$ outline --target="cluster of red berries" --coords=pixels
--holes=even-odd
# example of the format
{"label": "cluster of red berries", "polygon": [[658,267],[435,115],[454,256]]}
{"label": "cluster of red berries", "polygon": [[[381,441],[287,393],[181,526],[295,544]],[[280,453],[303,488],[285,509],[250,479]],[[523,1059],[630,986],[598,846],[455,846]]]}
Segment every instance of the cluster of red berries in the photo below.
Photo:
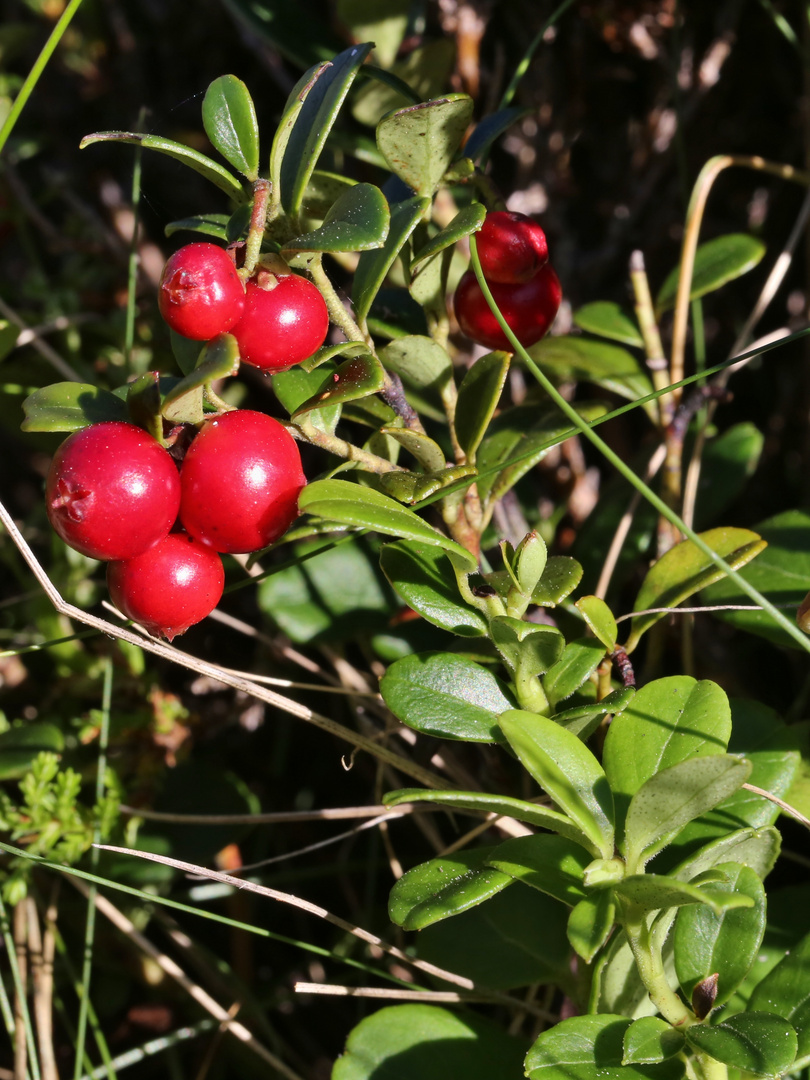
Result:
{"label": "cluster of red berries", "polygon": [[[507,324],[523,346],[529,346],[540,340],[550,328],[560,306],[562,291],[558,277],[549,263],[546,237],[541,227],[528,216],[516,212],[499,211],[488,213],[475,241],[483,273],[493,297]],[[472,340],[488,348],[512,352],[513,348],[490,308],[472,270],[468,270],[461,278],[454,296],[454,309],[461,331]]]}
{"label": "cluster of red berries", "polygon": [[323,296],[311,281],[292,272],[280,273],[260,267],[244,285],[228,252],[212,243],[198,242],[182,247],[170,257],[164,268],[159,285],[159,309],[166,323],[181,336],[198,341],[207,341],[222,333],[232,333],[238,344],[241,362],[269,372],[284,371],[312,355],[323,344],[328,330],[329,316]]}
{"label": "cluster of red berries", "polygon": [[296,443],[281,423],[263,413],[238,409],[207,421],[193,439],[179,470],[171,454],[140,427],[121,421],[100,422],[75,432],[57,449],[46,480],[46,508],[52,526],[67,544],[85,555],[108,562],[107,581],[112,600],[123,613],[153,633],[171,639],[208,615],[218,603],[224,587],[224,572],[219,553],[252,553],[282,536],[297,515],[297,498],[306,481]]}

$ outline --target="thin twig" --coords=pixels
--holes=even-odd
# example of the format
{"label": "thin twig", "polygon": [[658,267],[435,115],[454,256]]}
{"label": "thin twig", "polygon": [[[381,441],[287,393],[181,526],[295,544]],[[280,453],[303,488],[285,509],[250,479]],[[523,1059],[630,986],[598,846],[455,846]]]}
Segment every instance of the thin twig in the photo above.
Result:
{"label": "thin twig", "polygon": [[784,813],[793,818],[810,830],[810,820],[795,808],[774,794],[757,786],[745,782],[742,787],[769,800],[781,808]]}
{"label": "thin twig", "polygon": [[[448,1003],[452,1004],[467,1003],[482,1003],[490,1000],[485,996],[447,991],[422,991],[391,988],[361,987],[318,983],[296,982],[293,987],[296,993],[405,1001],[410,1002]],[[548,1019],[557,1019],[549,1014]]]}

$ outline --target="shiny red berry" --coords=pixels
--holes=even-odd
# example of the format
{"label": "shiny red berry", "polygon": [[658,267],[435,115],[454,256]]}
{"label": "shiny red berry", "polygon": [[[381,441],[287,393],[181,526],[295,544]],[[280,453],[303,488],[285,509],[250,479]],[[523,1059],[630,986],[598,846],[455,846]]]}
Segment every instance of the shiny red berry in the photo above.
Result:
{"label": "shiny red berry", "polygon": [[511,284],[520,284],[529,281],[548,260],[548,247],[544,231],[533,219],[521,213],[504,211],[487,213],[483,226],[476,236],[477,248],[483,273],[488,282]]}
{"label": "shiny red berry", "polygon": [[174,461],[163,447],[141,428],[119,421],[97,423],[73,433],[56,451],[46,479],[46,510],[53,528],[66,543],[83,554],[99,560],[127,559],[140,555],[167,535],[177,517],[180,501],[180,477]]}
{"label": "shiny red berry", "polygon": [[[491,283],[490,290],[507,323],[522,345],[527,347],[539,341],[546,333],[554,320],[561,302],[562,294],[560,282],[552,267],[546,263],[530,281],[517,285]],[[454,309],[461,331],[472,340],[491,349],[513,351],[513,347],[492,313],[472,271],[467,271],[461,278],[454,297]]]}
{"label": "shiny red berry", "polygon": [[131,559],[108,563],[107,582],[112,601],[124,615],[145,627],[149,633],[171,640],[208,615],[218,604],[224,588],[224,571],[220,557],[209,547],[183,533],[171,533],[143,554]]}
{"label": "shiny red berry", "polygon": [[281,277],[261,269],[256,276],[247,282],[244,313],[238,323],[231,330],[238,343],[242,362],[269,372],[283,371],[308,358],[323,344],[328,330],[329,318],[326,304],[318,288],[310,280],[291,273]]}
{"label": "shiny red berry", "polygon": [[183,246],[168,259],[161,276],[158,296],[160,313],[170,328],[186,338],[204,341],[230,330],[242,315],[245,304],[244,289],[233,262],[224,249],[212,243],[199,242]]}
{"label": "shiny red berry", "polygon": [[246,410],[223,413],[205,424],[192,442],[182,465],[180,521],[189,533],[219,552],[244,553],[259,550],[279,538],[289,527],[298,514],[297,499],[306,482],[296,441],[279,422],[263,413]]}

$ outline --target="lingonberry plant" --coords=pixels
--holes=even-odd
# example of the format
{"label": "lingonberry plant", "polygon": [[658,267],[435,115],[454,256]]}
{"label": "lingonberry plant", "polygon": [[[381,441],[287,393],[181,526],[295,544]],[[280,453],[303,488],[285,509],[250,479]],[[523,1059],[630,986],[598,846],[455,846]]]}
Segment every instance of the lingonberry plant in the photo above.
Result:
{"label": "lingonberry plant", "polygon": [[[231,169],[179,143],[139,133],[99,132],[82,143],[125,142],[184,161],[230,197],[231,213],[191,216],[171,225],[214,240],[233,292],[213,323],[196,323],[193,286],[185,322],[163,300],[179,275],[166,271],[160,297],[180,375],[145,374],[114,392],[89,384],[55,384],[26,399],[26,431],[79,430],[65,446],[104,430],[131,430],[179,475],[178,501],[149,550],[107,557],[110,594],[124,615],[169,639],[209,613],[223,589],[221,554],[242,555],[289,543],[256,594],[264,609],[299,647],[323,638],[352,694],[368,694],[370,682],[349,679],[337,631],[374,609],[384,625],[357,640],[380,684],[357,712],[359,731],[270,693],[246,677],[207,663],[203,674],[314,723],[379,759],[379,792],[390,812],[431,806],[478,819],[475,828],[447,847],[435,826],[424,827],[434,855],[403,868],[392,850],[388,914],[404,949],[332,916],[346,935],[373,947],[358,961],[344,943],[330,957],[394,980],[404,1003],[380,1008],[355,1024],[332,1070],[333,1080],[683,1080],[733,1080],[798,1073],[810,1064],[810,933],[791,922],[788,956],[769,943],[766,882],[780,855],[779,818],[802,776],[801,739],[766,703],[731,697],[716,670],[702,671],[684,638],[685,671],[668,670],[660,660],[665,616],[693,596],[749,598],[757,607],[757,630],[810,652],[804,631],[768,598],[788,586],[741,571],[767,547],[786,550],[788,525],[692,527],[682,466],[688,426],[722,394],[725,364],[682,378],[689,305],[757,266],[765,251],[758,239],[734,233],[698,246],[702,209],[716,175],[731,164],[810,185],[810,176],[758,159],[712,159],[698,180],[687,218],[682,259],[653,300],[640,256],[630,267],[635,314],[598,300],[574,312],[571,333],[551,331],[563,294],[540,225],[503,207],[484,164],[492,144],[518,117],[508,109],[473,124],[473,99],[461,92],[421,99],[401,78],[370,68],[366,42],[306,70],[290,94],[271,140],[267,174],[261,175],[257,116],[247,87],[232,74],[213,81],[202,104],[205,133]],[[648,505],[653,523],[633,534],[638,560],[626,622],[607,599],[627,530],[622,502],[598,562],[581,547],[548,553],[555,529],[520,501],[521,483],[535,466],[572,439],[583,441]],[[361,71],[397,97],[375,113],[375,144],[361,153],[386,175],[383,187],[320,167],[325,146]],[[627,400],[657,448],[642,480],[595,428],[617,413],[573,389],[584,381]],[[269,372],[279,419],[229,400],[241,364]],[[461,334],[491,350],[468,364],[457,363]],[[195,660],[143,638],[143,647],[194,668]],[[659,323],[673,310],[672,353],[666,360]],[[122,467],[105,452],[102,493]],[[74,498],[48,481],[49,510]],[[649,678],[638,686],[633,666],[647,649]],[[747,457],[732,477],[741,488],[751,462]],[[395,629],[417,623],[417,645]],[[152,853],[185,872],[204,869]],[[307,446],[308,484],[295,440]],[[166,535],[177,514],[184,532]]]}
{"label": "lingonberry plant", "polygon": [[196,341],[206,341],[230,330],[241,318],[245,305],[245,292],[234,262],[223,249],[211,243],[198,242],[186,245],[170,256],[163,270],[159,285],[159,310],[166,323],[178,334]]}

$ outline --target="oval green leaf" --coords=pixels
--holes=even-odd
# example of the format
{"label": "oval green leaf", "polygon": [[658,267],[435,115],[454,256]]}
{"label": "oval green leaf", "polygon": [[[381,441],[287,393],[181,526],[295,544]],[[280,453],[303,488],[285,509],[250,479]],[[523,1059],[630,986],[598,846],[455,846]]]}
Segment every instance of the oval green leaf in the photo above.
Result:
{"label": "oval green leaf", "polygon": [[509,370],[511,354],[503,352],[492,352],[480,358],[469,368],[459,388],[455,416],[455,428],[458,441],[470,461],[474,462],[476,453],[497,408]]}
{"label": "oval green leaf", "polygon": [[798,1033],[798,1044],[796,1069],[803,1068],[810,1060],[810,934],[806,934],[755,988],[749,1003],[751,1010],[775,1014],[788,1020]]}
{"label": "oval green leaf", "polygon": [[225,159],[251,182],[258,178],[259,158],[259,131],[254,103],[244,82],[233,75],[222,75],[210,84],[204,97],[202,109],[203,126],[211,143]]}
{"label": "oval green leaf", "polygon": [[645,873],[626,877],[614,887],[617,894],[646,911],[689,906],[689,910],[706,908],[713,916],[720,916],[728,909],[750,909],[753,902],[748,896],[738,895],[716,883],[718,875],[712,871],[711,886],[701,888],[692,883],[683,882],[669,876]]}
{"label": "oval green leaf", "polygon": [[590,854],[578,844],[565,837],[545,834],[512,838],[497,846],[489,856],[489,864],[514,878],[571,906],[585,898],[586,894],[583,884],[583,874],[590,861]]}
{"label": "oval green leaf", "polygon": [[488,865],[487,860],[493,847],[466,850],[431,860],[406,872],[395,884],[389,896],[388,912],[392,922],[406,930],[420,930],[431,924],[460,913],[490,898],[514,882],[513,878]]}
{"label": "oval green leaf", "polygon": [[644,343],[637,324],[621,310],[617,303],[606,301],[595,301],[585,305],[573,314],[573,321],[578,327],[593,334],[639,348],[643,348]]}
{"label": "oval green leaf", "polygon": [[634,400],[652,392],[652,385],[641,361],[625,349],[600,341],[572,336],[545,337],[527,351],[545,374],[555,381],[585,381],[594,383],[622,397]]}
{"label": "oval green leaf", "polygon": [[589,629],[611,654],[615,650],[618,631],[614,615],[604,600],[599,597],[591,595],[583,597],[576,602],[576,606],[581,613]]}
{"label": "oval green leaf", "polygon": [[412,271],[424,261],[432,258],[447,248],[480,229],[486,216],[486,209],[481,203],[474,203],[463,208],[458,213],[446,227],[442,229],[414,254],[411,263]]}
{"label": "oval green leaf", "polygon": [[798,1045],[796,1032],[790,1024],[781,1017],[762,1012],[744,1012],[736,1015],[713,1027],[702,1024],[693,1025],[685,1031],[686,1040],[693,1048],[708,1054],[716,1060],[737,1069],[762,1077],[776,1077],[787,1071],[794,1062]]}
{"label": "oval green leaf", "polygon": [[352,291],[352,297],[356,318],[362,323],[368,316],[372,303],[396,258],[430,205],[430,199],[415,196],[402,202],[394,204],[390,209],[390,226],[388,236],[382,248],[361,254],[355,274]]}
{"label": "oval green leaf", "polygon": [[231,334],[222,334],[207,343],[200,353],[195,369],[176,384],[163,398],[162,413],[165,419],[171,422],[181,422],[188,419],[187,412],[192,406],[193,396],[205,386],[210,385],[213,381],[235,375],[239,368],[239,352],[236,340]]}
{"label": "oval green leaf", "polygon": [[442,388],[452,377],[452,363],[446,350],[427,336],[419,335],[407,335],[393,341],[380,350],[379,356],[386,369],[399,375],[405,384],[417,389]]}
{"label": "oval green leaf", "polygon": [[[758,238],[745,234],[728,234],[709,241],[699,246],[696,252],[689,299],[698,298],[741,276],[759,264],[767,248]],[[680,277],[680,267],[676,267],[667,277],[656,298],[656,310],[659,314],[674,306]]]}
{"label": "oval green leaf", "polygon": [[667,1022],[657,1017],[643,1017],[633,1022],[626,1031],[623,1042],[623,1065],[640,1064],[653,1064],[667,1060],[673,1057],[683,1049],[684,1043],[683,1033],[673,1027]]}
{"label": "oval green leaf", "polygon": [[566,645],[561,657],[544,675],[543,686],[549,701],[555,707],[581,687],[594,672],[605,657],[605,647],[599,640],[591,637],[584,637],[575,640]]}
{"label": "oval green leaf", "polygon": [[635,692],[633,688],[624,688],[612,692],[600,702],[595,702],[554,713],[554,721],[566,728],[582,740],[586,740],[605,716],[620,714],[633,699]]}
{"label": "oval green leaf", "polygon": [[571,912],[567,927],[567,937],[574,951],[589,965],[596,954],[606,942],[615,924],[616,910],[616,902],[611,890],[605,889],[580,901]]}
{"label": "oval green leaf", "polygon": [[381,190],[373,185],[359,182],[342,193],[326,213],[322,224],[318,229],[285,242],[281,249],[286,251],[354,252],[381,248],[387,236],[390,222],[390,214],[387,202]]}
{"label": "oval green leaf", "polygon": [[393,173],[419,195],[432,196],[460,146],[472,116],[474,102],[469,95],[459,93],[404,108],[388,114],[378,124],[376,134],[378,146]]}
{"label": "oval green leaf", "polygon": [[448,559],[438,548],[409,541],[398,541],[383,546],[380,559],[381,569],[393,587],[405,603],[429,622],[461,637],[479,637],[486,634],[487,622],[482,614],[462,601],[454,584],[454,574]]}
{"label": "oval green leaf", "polygon": [[366,397],[379,391],[384,387],[385,374],[380,362],[369,351],[354,356],[340,364],[335,370],[328,374],[319,391],[296,408],[292,418],[295,419],[305,413],[339,405]]}
{"label": "oval green leaf", "polygon": [[125,402],[115,395],[94,385],[72,382],[60,382],[38,389],[23,401],[23,409],[25,417],[21,425],[22,430],[28,432],[48,431],[53,432],[72,432],[102,421],[128,421],[129,417]]}
{"label": "oval green leaf", "polygon": [[180,231],[188,231],[200,235],[210,236],[221,241],[227,241],[227,227],[231,215],[216,213],[195,215],[168,223],[164,228],[164,235],[168,238]]}
{"label": "oval green leaf", "polygon": [[680,1080],[685,1070],[684,1063],[678,1057],[652,1065],[637,1063],[624,1064],[624,1040],[632,1021],[624,1016],[603,1014],[573,1017],[562,1021],[541,1034],[528,1053],[525,1063],[526,1074],[529,1080],[640,1080]]}

